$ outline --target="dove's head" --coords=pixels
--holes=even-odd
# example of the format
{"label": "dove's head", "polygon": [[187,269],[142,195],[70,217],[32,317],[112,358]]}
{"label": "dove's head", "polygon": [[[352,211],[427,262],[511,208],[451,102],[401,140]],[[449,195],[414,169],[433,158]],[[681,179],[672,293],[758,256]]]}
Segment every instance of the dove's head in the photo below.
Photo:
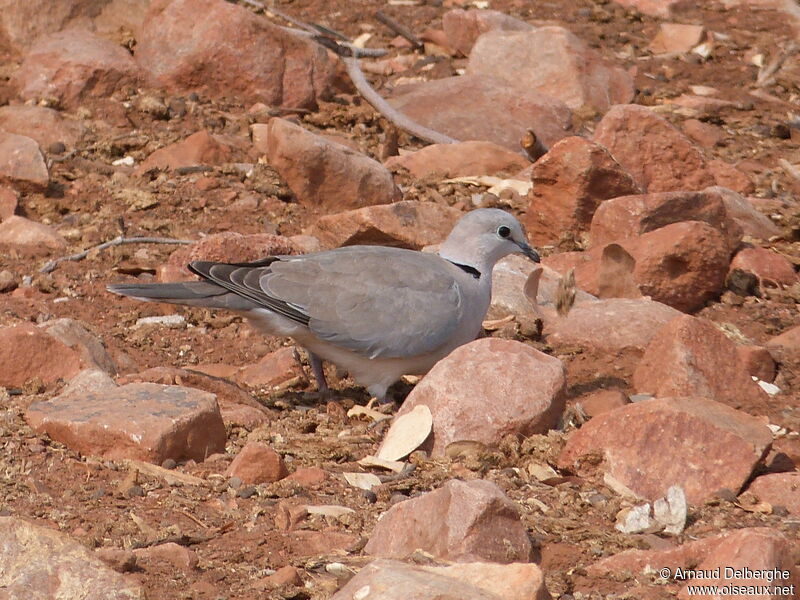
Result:
{"label": "dove's head", "polygon": [[498,260],[512,253],[521,253],[535,262],[541,262],[538,253],[529,245],[522,227],[516,218],[509,213],[499,209],[478,209],[468,213],[460,219],[440,248],[439,255],[452,262],[473,267],[481,271],[490,270]]}

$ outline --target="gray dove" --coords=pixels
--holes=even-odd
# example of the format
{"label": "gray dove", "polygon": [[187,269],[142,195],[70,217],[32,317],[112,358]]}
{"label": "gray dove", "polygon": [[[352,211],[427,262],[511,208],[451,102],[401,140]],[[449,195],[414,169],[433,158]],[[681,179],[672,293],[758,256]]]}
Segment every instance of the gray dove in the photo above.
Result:
{"label": "gray dove", "polygon": [[327,391],[321,358],[346,369],[371,395],[385,402],[387,389],[403,375],[421,375],[457,347],[477,338],[491,301],[492,271],[497,261],[512,253],[521,253],[539,263],[539,254],[529,245],[519,221],[510,214],[498,209],[480,209],[467,213],[457,223],[436,254],[391,247],[371,246],[350,246],[305,255],[271,256],[254,262],[234,264],[196,261],[187,266],[204,281],[173,283],[129,283],[108,285],[108,291],[141,300],[232,310],[245,316],[257,329],[269,335],[291,337],[309,352],[311,366],[321,392]]}

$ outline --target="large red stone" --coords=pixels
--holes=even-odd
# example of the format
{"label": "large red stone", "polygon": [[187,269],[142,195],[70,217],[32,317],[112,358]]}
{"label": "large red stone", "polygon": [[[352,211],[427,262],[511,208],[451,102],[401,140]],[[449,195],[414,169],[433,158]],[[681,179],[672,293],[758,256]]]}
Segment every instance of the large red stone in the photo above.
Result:
{"label": "large red stone", "polygon": [[0,181],[8,181],[15,184],[30,188],[36,192],[45,189],[49,181],[49,172],[41,151],[36,141],[28,137],[7,132],[0,130]]}
{"label": "large red stone", "polygon": [[74,147],[85,133],[85,128],[78,120],[72,119],[53,109],[39,106],[17,105],[0,106],[0,128],[8,132],[26,136],[35,140],[40,147],[46,150],[52,143],[61,142],[68,148]]}
{"label": "large red stone", "polygon": [[769,503],[774,507],[781,506],[787,510],[789,514],[796,516],[800,515],[800,471],[781,473],[772,473],[759,476],[752,481],[748,488],[760,501]]}
{"label": "large red stone", "polygon": [[637,236],[670,224],[685,221],[698,221],[703,222],[719,230],[726,239],[731,252],[739,245],[743,233],[741,227],[729,214],[724,203],[718,195],[701,192],[663,192],[640,195],[624,195],[605,201],[597,208],[591,221],[590,242],[592,247],[601,247],[609,243],[623,239]]}
{"label": "large red stone", "polygon": [[631,174],[639,186],[646,192],[696,190],[715,185],[716,181],[707,164],[704,155],[688,138],[670,123],[644,106],[628,104],[613,106],[598,124],[592,140],[606,147],[617,162]]}
{"label": "large red stone", "polygon": [[337,211],[393,202],[399,200],[401,195],[393,180],[391,173],[381,164],[365,155],[339,144],[330,141],[284,119],[274,118],[269,121],[267,160],[278,172],[301,203]]}
{"label": "large red stone", "polygon": [[495,175],[501,173],[514,174],[529,166],[530,162],[519,154],[496,144],[484,141],[469,141],[453,144],[432,144],[417,151],[390,158],[384,163],[389,169],[406,168],[416,179],[435,174],[444,177],[457,177],[475,175]]}
{"label": "large red stone", "polygon": [[598,415],[572,434],[557,460],[560,468],[590,476],[597,471],[610,476],[638,495],[651,501],[664,496],[671,485],[680,485],[691,505],[701,503],[723,487],[737,492],[747,481],[756,465],[766,454],[771,444],[773,434],[761,420],[717,402],[702,398],[673,397],[646,400]]}
{"label": "large red stone", "polygon": [[471,10],[454,9],[445,13],[442,18],[443,29],[448,42],[448,46],[468,57],[478,37],[487,32],[496,30],[505,31],[529,31],[533,29],[532,25],[498,11],[485,9]]}
{"label": "large red stone", "polygon": [[363,552],[377,557],[404,559],[419,548],[437,558],[457,562],[487,561],[501,563],[526,562],[530,560],[531,544],[514,503],[493,483],[483,480],[462,481],[450,480],[439,489],[393,505],[377,523]]}
{"label": "large red stone", "polygon": [[87,365],[80,354],[33,324],[28,323],[0,329],[0,387],[20,387],[30,380],[38,377],[46,385],[52,384],[60,379],[67,380],[71,378]]}
{"label": "large red stone", "polygon": [[527,231],[537,243],[556,243],[564,233],[577,233],[587,230],[596,210],[608,199],[638,193],[640,189],[633,179],[611,156],[605,148],[581,137],[571,136],[559,141],[533,165],[531,177],[533,185],[528,197],[529,201],[523,221]]}
{"label": "large red stone", "polygon": [[694,396],[705,397],[736,407],[749,406],[767,399],[767,395],[752,379],[741,360],[735,343],[709,321],[687,315],[683,315],[674,319],[658,331],[649,344],[635,372],[633,383],[637,392],[652,394],[659,397],[682,396]]}
{"label": "large red stone", "polygon": [[137,459],[160,464],[169,457],[175,460],[190,459],[201,461],[211,454],[224,451],[226,438],[225,427],[214,395],[191,388],[144,383],[135,383],[117,387],[104,387],[96,391],[72,395],[68,393],[50,400],[31,404],[26,413],[26,418],[33,429],[40,433],[46,433],[52,438],[81,453],[111,459]]}
{"label": "large red stone", "polygon": [[590,107],[603,113],[612,105],[629,103],[634,97],[633,79],[624,68],[610,64],[584,42],[565,28],[554,26],[545,26],[526,31],[491,31],[480,36],[471,51],[467,68],[467,75],[489,76],[501,79],[509,86],[519,90],[532,90],[557,99],[572,109]]}
{"label": "large red stone", "polygon": [[157,150],[148,156],[137,169],[138,172],[143,172],[153,168],[166,169],[174,169],[202,165],[219,165],[231,159],[231,148],[222,142],[215,136],[203,130],[190,135],[185,139]]}
{"label": "large red stone", "polygon": [[465,75],[456,77],[451,77],[398,87],[389,101],[392,106],[420,124],[462,141],[475,140],[490,141],[515,151],[519,151],[520,143],[530,127],[546,147],[550,147],[558,140],[568,135],[571,127],[571,110],[561,101],[533,91],[522,92],[511,88],[501,79]]}
{"label": "large red stone", "polygon": [[237,455],[226,471],[226,476],[237,477],[247,484],[271,483],[280,480],[288,475],[288,471],[284,462],[280,455],[267,445],[259,442],[248,442]]}
{"label": "large red stone", "polygon": [[66,106],[75,107],[87,98],[105,98],[127,86],[134,86],[140,81],[140,72],[133,58],[126,49],[83,29],[72,29],[46,36],[37,41],[27,53],[22,64],[9,81],[18,91],[20,97],[26,100],[54,99]]}
{"label": "large red stone", "polygon": [[330,600],[352,600],[359,597],[359,590],[369,590],[369,600],[429,600],[433,598],[440,600],[452,599],[467,600],[547,600],[551,598],[545,586],[543,573],[537,565],[521,563],[506,565],[481,562],[457,564],[448,566],[435,566],[415,565],[393,560],[378,559],[363,567],[358,574],[336,593]]}
{"label": "large red stone", "polygon": [[442,242],[447,236],[463,213],[458,209],[430,202],[402,201],[391,204],[378,205],[322,216],[306,232],[318,238],[323,247],[328,248],[359,244],[391,246],[419,250],[426,246]]}
{"label": "large red stone", "polygon": [[213,97],[236,97],[238,101],[259,102],[290,107],[315,108],[318,99],[328,96],[335,73],[335,66],[327,51],[313,41],[285,30],[243,7],[220,0],[158,0],[152,2],[136,45],[136,59],[152,83],[179,93],[196,92]]}
{"label": "large red stone", "polygon": [[566,385],[565,368],[561,361],[516,341],[493,338],[484,338],[459,347],[435,365],[412,390],[398,412],[398,417],[407,414],[420,404],[430,408],[433,419],[433,432],[424,446],[437,456],[443,455],[448,444],[463,440],[472,440],[495,446],[508,434],[525,435],[544,432],[555,426],[563,410]]}

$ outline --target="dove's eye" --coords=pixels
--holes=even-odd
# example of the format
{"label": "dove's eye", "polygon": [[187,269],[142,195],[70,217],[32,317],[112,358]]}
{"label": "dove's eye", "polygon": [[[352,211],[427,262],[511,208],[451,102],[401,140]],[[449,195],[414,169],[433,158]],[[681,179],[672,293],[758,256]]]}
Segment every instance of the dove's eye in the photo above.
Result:
{"label": "dove's eye", "polygon": [[497,234],[502,238],[507,238],[510,236],[511,232],[510,228],[506,226],[500,226],[497,231]]}

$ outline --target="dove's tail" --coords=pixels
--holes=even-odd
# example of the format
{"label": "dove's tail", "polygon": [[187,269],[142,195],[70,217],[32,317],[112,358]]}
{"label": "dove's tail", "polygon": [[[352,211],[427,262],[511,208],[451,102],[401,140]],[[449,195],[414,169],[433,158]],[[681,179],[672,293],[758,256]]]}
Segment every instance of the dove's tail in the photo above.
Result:
{"label": "dove's tail", "polygon": [[137,283],[108,285],[107,290],[115,294],[131,297],[142,301],[166,303],[244,311],[254,308],[254,303],[214,283],[203,281],[193,281],[176,283]]}

